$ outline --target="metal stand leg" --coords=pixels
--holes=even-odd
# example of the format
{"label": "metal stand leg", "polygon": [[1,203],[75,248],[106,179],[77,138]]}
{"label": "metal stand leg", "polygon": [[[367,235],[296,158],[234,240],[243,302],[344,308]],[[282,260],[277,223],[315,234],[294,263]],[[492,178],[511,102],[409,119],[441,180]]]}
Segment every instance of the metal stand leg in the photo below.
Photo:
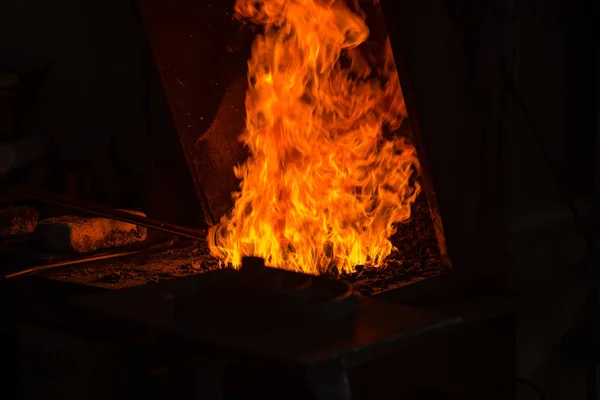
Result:
{"label": "metal stand leg", "polygon": [[599,367],[597,363],[588,366],[586,373],[586,398],[589,400],[599,400]]}
{"label": "metal stand leg", "polygon": [[[598,361],[594,359],[592,363],[587,367],[586,374],[586,398],[589,400],[599,400],[600,394],[600,365]],[[588,310],[588,319],[590,322],[591,328],[590,337],[591,347],[595,348],[594,344],[596,341],[596,336],[599,332],[596,328],[598,325],[598,316],[599,311],[598,298],[598,288],[590,291],[587,302]]]}
{"label": "metal stand leg", "polygon": [[194,367],[194,399],[211,400],[223,400],[224,396],[224,389],[223,385],[225,369],[229,362],[228,360],[218,359],[197,359]]}
{"label": "metal stand leg", "polygon": [[224,380],[225,368],[230,363],[226,360],[211,358],[199,357],[183,361],[179,359],[172,360],[169,366],[169,389],[173,398],[177,398],[211,400],[223,400],[224,396]]}
{"label": "metal stand leg", "polygon": [[340,363],[324,366],[310,369],[305,376],[305,382],[316,400],[352,400],[352,394],[346,368]]}

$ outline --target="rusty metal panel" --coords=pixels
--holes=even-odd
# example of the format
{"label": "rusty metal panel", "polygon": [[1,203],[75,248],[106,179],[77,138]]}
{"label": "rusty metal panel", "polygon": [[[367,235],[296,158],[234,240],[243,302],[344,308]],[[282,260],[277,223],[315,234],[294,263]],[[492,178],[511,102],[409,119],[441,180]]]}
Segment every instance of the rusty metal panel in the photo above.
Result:
{"label": "rusty metal panel", "polygon": [[246,62],[249,57],[252,35],[232,18],[234,0],[223,1],[173,0],[138,0],[139,10],[156,63],[158,67],[175,126],[194,181],[197,196],[209,224],[213,223],[232,206],[231,192],[238,188],[238,182],[234,176],[232,167],[244,159],[245,153],[241,143],[236,139],[244,127],[244,103],[246,87]]}

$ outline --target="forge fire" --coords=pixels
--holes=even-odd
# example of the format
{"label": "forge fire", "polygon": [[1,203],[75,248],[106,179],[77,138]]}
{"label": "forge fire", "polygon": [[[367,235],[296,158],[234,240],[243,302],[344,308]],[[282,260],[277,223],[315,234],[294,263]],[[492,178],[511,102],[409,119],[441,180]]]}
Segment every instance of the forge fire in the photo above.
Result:
{"label": "forge fire", "polygon": [[237,0],[235,7],[237,17],[255,25],[262,31],[256,35],[248,68],[249,87],[246,96],[246,129],[240,138],[249,149],[249,159],[235,168],[235,175],[241,180],[239,192],[234,193],[235,206],[209,233],[211,253],[226,262],[238,267],[246,254],[262,257],[272,266],[314,274],[324,273],[334,264],[338,271],[350,273],[359,265],[380,266],[393,249],[390,237],[396,232],[397,224],[410,220],[412,204],[421,190],[417,179],[419,164],[415,149],[407,137],[396,134],[407,117],[405,106],[389,42],[376,51],[367,45],[369,34],[364,15],[355,2],[307,0]]}

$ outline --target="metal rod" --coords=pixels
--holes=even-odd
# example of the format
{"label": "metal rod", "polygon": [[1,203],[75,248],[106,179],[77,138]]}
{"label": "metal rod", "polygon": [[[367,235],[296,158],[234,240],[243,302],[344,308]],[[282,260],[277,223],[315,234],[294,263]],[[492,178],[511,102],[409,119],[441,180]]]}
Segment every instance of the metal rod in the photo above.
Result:
{"label": "metal rod", "polygon": [[8,183],[3,183],[0,188],[8,192],[41,201],[45,203],[51,204],[91,214],[153,229],[177,235],[183,237],[199,241],[206,241],[206,231],[177,225],[154,219],[137,215],[81,200],[53,194],[29,187],[24,187]]}
{"label": "metal rod", "polygon": [[122,251],[124,250],[117,251],[113,250],[96,254],[82,258],[78,258],[59,261],[47,264],[40,265],[0,276],[0,279],[10,279],[24,276],[35,275],[44,272],[70,266],[96,261],[120,258],[132,255],[168,248],[173,245],[173,240],[166,241],[154,244],[149,247],[139,248]]}

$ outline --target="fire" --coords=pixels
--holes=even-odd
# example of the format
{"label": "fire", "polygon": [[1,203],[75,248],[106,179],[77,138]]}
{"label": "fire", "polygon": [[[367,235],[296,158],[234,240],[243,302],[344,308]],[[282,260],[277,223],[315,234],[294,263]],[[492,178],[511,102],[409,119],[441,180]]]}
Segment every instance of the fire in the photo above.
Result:
{"label": "fire", "polygon": [[249,88],[246,95],[246,129],[240,138],[248,146],[250,156],[244,164],[235,167],[235,174],[241,180],[240,191],[233,194],[235,201],[234,209],[209,231],[209,242],[212,254],[237,267],[243,256],[252,255],[264,257],[268,265],[314,274],[319,274],[335,264],[339,271],[352,272],[357,264],[379,265],[394,249],[389,239],[395,232],[395,225],[410,218],[410,206],[421,189],[413,178],[419,166],[415,149],[405,138],[383,134],[397,130],[407,114],[389,44],[386,49],[385,66],[374,69],[358,47],[368,39],[369,31],[363,19],[344,2],[328,0],[238,0],[234,8],[238,16],[265,28],[255,39],[248,67]]}

